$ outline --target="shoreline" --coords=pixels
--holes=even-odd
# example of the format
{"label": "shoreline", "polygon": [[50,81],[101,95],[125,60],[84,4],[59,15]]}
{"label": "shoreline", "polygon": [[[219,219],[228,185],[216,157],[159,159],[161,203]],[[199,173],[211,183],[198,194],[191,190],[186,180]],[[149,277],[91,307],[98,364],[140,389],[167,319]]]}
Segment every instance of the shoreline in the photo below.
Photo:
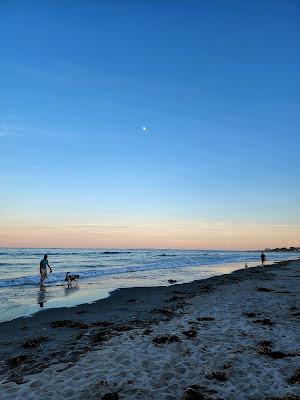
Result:
{"label": "shoreline", "polygon": [[[124,336],[131,342],[130,336],[139,335],[146,338],[151,334],[144,332],[165,326],[190,314],[195,310],[194,302],[205,302],[220,292],[243,285],[263,285],[272,283],[273,275],[282,273],[284,269],[299,268],[299,260],[295,260],[278,262],[264,267],[259,266],[234,271],[229,274],[220,275],[200,280],[168,286],[126,288],[114,290],[107,298],[101,299],[91,304],[82,304],[72,307],[47,309],[27,317],[22,317],[9,321],[0,323],[0,352],[4,361],[0,364],[0,372],[4,378],[0,380],[3,388],[8,391],[7,399],[10,392],[16,394],[28,385],[27,377],[34,376],[63,364],[66,369],[73,368],[86,357],[91,356],[99,351],[110,343],[122,341]],[[210,308],[216,305],[213,303],[202,310],[202,314],[211,313]],[[44,337],[38,344],[31,339]],[[67,322],[54,322],[54,321],[77,321],[73,325]],[[105,394],[106,388],[101,388],[100,392]],[[72,399],[81,398],[74,394]],[[280,296],[284,296],[284,290]]]}
{"label": "shoreline", "polygon": [[[105,277],[91,282],[81,279],[79,285],[67,290],[63,283],[58,284],[51,282],[47,282],[41,289],[38,284],[35,292],[35,285],[22,290],[23,294],[26,298],[24,303],[19,303],[19,308],[9,308],[9,304],[1,309],[0,323],[11,321],[18,318],[30,317],[39,312],[45,312],[50,309],[69,308],[85,304],[91,304],[109,297],[114,291],[126,288],[153,287],[168,286],[168,279],[175,279],[179,284],[186,283],[190,283],[196,280],[201,280],[216,276],[227,274],[239,269],[247,261],[237,261],[225,263],[192,265],[184,268],[173,268],[169,266],[163,269],[159,269],[157,274],[155,274],[156,269],[148,271],[148,276],[142,279],[138,276],[139,272],[135,272],[130,274],[120,274],[117,280],[112,276]],[[277,259],[271,260],[265,265],[271,265],[275,262],[293,260],[295,256],[290,259]],[[258,267],[258,262],[252,260],[247,262],[249,268]],[[16,290],[17,286],[13,286],[13,290]],[[17,292],[12,295],[17,297]],[[44,304],[40,305],[41,301]],[[20,289],[24,287],[20,286]]]}
{"label": "shoreline", "polygon": [[[59,315],[66,313],[73,315],[77,313],[77,308],[83,307],[84,310],[79,309],[79,312],[83,311],[86,312],[86,308],[90,308],[89,312],[100,312],[99,307],[102,305],[107,306],[107,303],[112,303],[121,301],[125,298],[135,294],[135,292],[144,291],[153,291],[153,294],[167,288],[179,288],[182,286],[193,284],[196,282],[206,282],[212,280],[220,281],[216,278],[231,276],[232,274],[241,272],[247,270],[244,268],[239,268],[227,273],[222,273],[211,276],[198,279],[193,279],[186,282],[178,282],[170,284],[170,283],[163,285],[153,285],[125,287],[122,286],[113,288],[112,290],[105,290],[107,294],[103,297],[98,298],[94,300],[82,302],[82,303],[66,306],[53,307],[38,309],[25,315],[8,320],[0,321],[0,329],[2,324],[16,323],[21,325],[25,320],[33,318],[40,318],[46,320],[51,319],[50,314],[53,313]],[[255,268],[264,268],[271,267],[279,263],[281,263],[297,261],[299,259],[290,259],[288,260],[279,260],[266,265],[265,267],[261,267],[261,265],[257,265],[257,262],[251,261],[247,263],[249,266],[248,270]],[[237,262],[235,263],[229,263],[228,266],[241,264]],[[223,263],[219,265],[215,267],[225,266]],[[39,315],[50,313],[48,315],[44,315],[39,317]],[[1,339],[1,328],[0,330],[0,341]]]}

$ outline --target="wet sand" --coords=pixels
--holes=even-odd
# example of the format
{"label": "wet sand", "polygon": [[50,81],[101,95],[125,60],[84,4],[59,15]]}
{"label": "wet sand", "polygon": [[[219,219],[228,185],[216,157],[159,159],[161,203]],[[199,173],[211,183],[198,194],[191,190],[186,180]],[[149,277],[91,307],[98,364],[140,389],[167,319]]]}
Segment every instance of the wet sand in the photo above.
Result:
{"label": "wet sand", "polygon": [[47,398],[64,399],[213,399],[262,399],[272,396],[287,399],[286,395],[300,396],[299,386],[300,348],[300,333],[299,326],[300,298],[299,293],[300,261],[280,262],[271,266],[245,269],[228,274],[186,284],[159,287],[118,289],[109,297],[93,303],[70,308],[49,309],[26,318],[20,318],[0,324],[1,385],[0,390],[0,399],[43,399]]}

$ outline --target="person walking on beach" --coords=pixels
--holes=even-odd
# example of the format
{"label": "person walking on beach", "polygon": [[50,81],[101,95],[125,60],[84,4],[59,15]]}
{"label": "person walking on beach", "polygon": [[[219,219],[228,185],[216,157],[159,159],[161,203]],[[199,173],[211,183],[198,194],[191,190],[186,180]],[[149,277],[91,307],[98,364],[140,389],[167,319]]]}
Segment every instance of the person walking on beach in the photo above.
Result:
{"label": "person walking on beach", "polygon": [[40,262],[40,278],[41,276],[40,284],[44,283],[43,282],[47,277],[47,266],[50,270],[50,273],[52,273],[52,269],[49,264],[48,261],[48,256],[45,254],[43,259]]}
{"label": "person walking on beach", "polygon": [[264,265],[266,260],[266,256],[265,256],[264,252],[262,252],[260,257],[261,259],[261,263],[263,267]]}

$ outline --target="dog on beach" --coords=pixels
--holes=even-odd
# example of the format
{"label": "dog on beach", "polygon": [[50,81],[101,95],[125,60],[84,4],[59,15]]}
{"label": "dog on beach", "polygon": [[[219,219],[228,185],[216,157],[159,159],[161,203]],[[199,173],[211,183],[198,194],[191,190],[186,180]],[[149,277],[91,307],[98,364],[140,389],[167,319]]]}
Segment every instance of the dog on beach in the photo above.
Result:
{"label": "dog on beach", "polygon": [[77,278],[78,279],[79,279],[79,275],[73,275],[69,273],[71,272],[67,272],[65,278],[65,280],[67,283],[68,288],[72,287],[72,282],[75,282],[77,286],[78,284]]}

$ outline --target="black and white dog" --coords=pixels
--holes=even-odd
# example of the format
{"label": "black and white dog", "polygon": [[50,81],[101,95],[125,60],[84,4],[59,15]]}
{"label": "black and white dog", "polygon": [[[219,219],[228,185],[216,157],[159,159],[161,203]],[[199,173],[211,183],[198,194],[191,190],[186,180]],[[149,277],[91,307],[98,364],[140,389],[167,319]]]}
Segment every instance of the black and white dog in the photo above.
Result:
{"label": "black and white dog", "polygon": [[67,272],[65,278],[65,280],[67,283],[68,288],[72,287],[72,282],[75,282],[78,286],[78,283],[77,279],[79,279],[79,275],[73,275],[69,273],[71,272]]}

